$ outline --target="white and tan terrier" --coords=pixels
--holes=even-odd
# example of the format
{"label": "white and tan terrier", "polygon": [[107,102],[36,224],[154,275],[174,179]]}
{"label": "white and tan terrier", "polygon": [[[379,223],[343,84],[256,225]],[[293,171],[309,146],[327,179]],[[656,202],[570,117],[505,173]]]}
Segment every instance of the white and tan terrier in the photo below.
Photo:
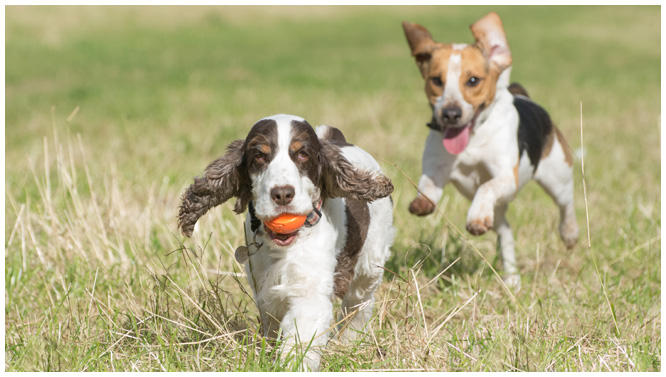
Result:
{"label": "white and tan terrier", "polygon": [[443,187],[450,182],[472,202],[467,216],[466,227],[471,234],[480,235],[493,228],[498,235],[505,273],[504,279],[507,284],[519,288],[520,278],[515,259],[514,240],[510,226],[505,217],[509,201],[533,177],[553,199],[560,209],[560,234],[566,246],[571,248],[576,244],[579,232],[574,209],[572,155],[564,137],[554,125],[544,109],[530,100],[523,88],[517,84],[509,85],[512,58],[500,17],[495,13],[490,13],[470,26],[476,40],[474,44],[446,44],[435,42],[427,29],[420,25],[404,22],[403,26],[412,54],[425,81],[425,90],[433,113],[423,155],[419,189],[429,200],[420,194],[411,202],[409,209],[412,214],[425,217],[434,211],[434,205],[442,196]]}

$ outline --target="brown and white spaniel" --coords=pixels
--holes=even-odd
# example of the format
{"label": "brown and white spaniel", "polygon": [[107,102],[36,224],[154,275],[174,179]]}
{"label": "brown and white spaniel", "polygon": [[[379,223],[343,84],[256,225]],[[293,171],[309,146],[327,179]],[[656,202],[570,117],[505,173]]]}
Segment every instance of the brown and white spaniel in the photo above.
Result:
{"label": "brown and white spaniel", "polygon": [[[275,338],[280,330],[284,339],[283,355],[299,343],[310,347],[305,356],[304,367],[317,371],[320,361],[320,347],[326,344],[333,321],[333,300],[335,296],[342,298],[341,327],[343,339],[353,338],[365,325],[372,315],[375,291],[382,280],[384,264],[388,258],[394,235],[391,194],[393,186],[373,157],[357,146],[349,144],[338,129],[320,125],[316,132],[303,118],[281,114],[262,119],[253,126],[244,140],[237,140],[228,145],[226,154],[210,164],[202,177],[198,177],[183,195],[177,222],[184,235],[191,237],[196,221],[213,207],[235,197],[235,213],[246,212],[246,237],[249,243],[244,263],[247,276],[260,312],[264,335]],[[267,228],[264,223],[285,213],[308,217],[301,229],[286,234],[278,234]]]}

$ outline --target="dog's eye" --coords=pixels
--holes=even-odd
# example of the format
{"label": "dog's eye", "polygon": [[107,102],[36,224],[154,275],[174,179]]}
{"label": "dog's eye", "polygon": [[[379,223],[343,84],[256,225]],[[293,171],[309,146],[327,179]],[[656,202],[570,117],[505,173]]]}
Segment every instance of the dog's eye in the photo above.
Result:
{"label": "dog's eye", "polygon": [[480,82],[482,80],[475,76],[474,76],[470,78],[469,78],[466,84],[469,87],[474,87],[478,85]]}
{"label": "dog's eye", "polygon": [[305,151],[301,150],[297,152],[297,159],[300,161],[306,161],[309,159],[309,155]]}
{"label": "dog's eye", "polygon": [[432,77],[431,76],[431,81],[434,85],[439,87],[443,87],[443,83],[440,77],[436,76]]}
{"label": "dog's eye", "polygon": [[266,156],[265,154],[261,153],[257,153],[254,158],[256,162],[262,163],[265,162]]}

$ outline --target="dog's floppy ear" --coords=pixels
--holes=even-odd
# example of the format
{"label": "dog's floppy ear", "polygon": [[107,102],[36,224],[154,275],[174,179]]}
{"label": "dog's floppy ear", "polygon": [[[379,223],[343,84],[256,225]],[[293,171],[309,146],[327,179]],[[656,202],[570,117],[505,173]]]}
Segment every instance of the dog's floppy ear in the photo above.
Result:
{"label": "dog's floppy ear", "polygon": [[498,71],[501,72],[512,64],[512,59],[511,54],[502,23],[500,18],[496,13],[492,12],[469,26],[476,40],[476,44],[480,48],[484,55],[491,63],[495,65]]}
{"label": "dog's floppy ear", "polygon": [[322,198],[342,197],[369,202],[385,197],[391,194],[394,188],[391,180],[387,177],[380,173],[357,169],[344,157],[338,147],[325,140],[320,139],[321,147],[319,158],[321,169],[321,194]]}
{"label": "dog's floppy ear", "polygon": [[226,154],[209,164],[202,177],[197,177],[181,197],[182,203],[179,210],[178,219],[178,225],[183,235],[190,237],[195,225],[199,218],[212,208],[225,202],[232,197],[237,197],[234,211],[238,213],[243,212],[251,198],[251,190],[248,186],[249,180],[243,168],[244,160],[244,140],[237,140],[228,145]]}
{"label": "dog's floppy ear", "polygon": [[429,31],[424,27],[418,24],[406,22],[403,22],[402,24],[409,46],[423,77],[426,77],[427,73],[425,69],[432,56],[432,52],[438,48],[439,46],[433,39]]}

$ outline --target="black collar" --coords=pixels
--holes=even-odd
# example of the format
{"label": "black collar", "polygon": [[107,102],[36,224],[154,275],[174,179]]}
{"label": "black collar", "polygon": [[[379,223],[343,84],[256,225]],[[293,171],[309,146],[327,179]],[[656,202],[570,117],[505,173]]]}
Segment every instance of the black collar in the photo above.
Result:
{"label": "black collar", "polygon": [[[312,227],[318,223],[322,216],[321,209],[323,205],[323,199],[320,199],[313,203],[313,209],[307,216],[305,223],[305,227]],[[250,215],[251,226],[251,230],[253,233],[256,232],[261,225],[261,220],[256,217],[254,206],[251,200],[248,206],[248,211]]]}
{"label": "black collar", "polygon": [[442,129],[437,123],[434,115],[433,114],[431,121],[428,123],[426,123],[426,126],[431,129],[437,131],[442,132]]}

